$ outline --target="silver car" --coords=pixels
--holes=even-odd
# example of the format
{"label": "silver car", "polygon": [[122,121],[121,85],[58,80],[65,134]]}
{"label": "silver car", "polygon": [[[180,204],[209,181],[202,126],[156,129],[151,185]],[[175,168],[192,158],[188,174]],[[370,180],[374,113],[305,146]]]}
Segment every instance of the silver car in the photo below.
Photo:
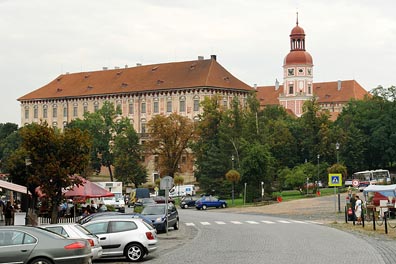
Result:
{"label": "silver car", "polygon": [[151,226],[139,218],[118,218],[115,214],[114,218],[98,219],[94,219],[82,225],[92,233],[98,236],[101,245],[103,249],[103,253],[102,257],[112,257],[125,256],[127,260],[135,262],[140,261],[147,255],[157,249],[158,245],[156,230]]}
{"label": "silver car", "polygon": [[0,263],[4,264],[17,263],[42,264],[63,264],[67,263],[80,264],[91,264],[92,258],[91,247],[86,239],[70,239],[41,228],[26,226],[0,226]]}
{"label": "silver car", "polygon": [[93,259],[97,259],[101,257],[103,252],[102,246],[100,244],[97,236],[93,234],[84,227],[79,224],[75,223],[60,223],[58,224],[43,225],[39,227],[41,227],[61,235],[68,238],[82,238],[87,239],[91,246],[92,253],[93,257]]}

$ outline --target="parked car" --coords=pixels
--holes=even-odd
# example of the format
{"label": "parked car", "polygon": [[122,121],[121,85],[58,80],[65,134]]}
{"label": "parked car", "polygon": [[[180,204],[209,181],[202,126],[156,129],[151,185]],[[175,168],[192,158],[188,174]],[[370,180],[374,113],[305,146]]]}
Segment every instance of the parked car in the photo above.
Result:
{"label": "parked car", "polygon": [[217,198],[213,196],[203,196],[195,202],[195,205],[196,209],[206,210],[206,209],[210,207],[221,208],[226,208],[227,206],[227,205],[226,201],[222,200],[220,200]]}
{"label": "parked car", "polygon": [[87,240],[83,239],[70,239],[44,229],[38,227],[24,226],[0,226],[0,263],[18,263],[41,264],[55,264],[62,263],[85,264],[90,264],[92,261],[91,247]]}
{"label": "parked car", "polygon": [[154,227],[151,220],[143,215],[136,213],[130,213],[110,212],[103,212],[101,213],[96,213],[88,215],[78,220],[77,223],[81,224],[82,225],[94,219],[102,219],[121,218],[138,218],[142,219],[148,224]]}
{"label": "parked car", "polygon": [[148,204],[154,204],[156,203],[154,199],[152,198],[142,198],[138,199],[135,203],[135,207],[138,206],[144,206]]}
{"label": "parked car", "polygon": [[158,241],[156,232],[154,228],[146,223],[142,219],[136,218],[127,218],[122,218],[100,219],[95,219],[83,224],[90,232],[98,236],[103,249],[102,257],[110,257],[125,256],[128,261],[136,262],[141,260],[150,253],[156,250]]}
{"label": "parked car", "polygon": [[141,213],[143,215],[149,218],[152,222],[158,232],[167,232],[166,228],[169,227],[173,227],[175,231],[179,229],[179,219],[178,212],[174,204],[170,203],[168,203],[168,213],[166,216],[166,204],[151,204],[144,207]]}
{"label": "parked car", "polygon": [[[154,201],[158,204],[164,204],[165,202],[165,197],[163,196],[157,196],[153,197]],[[172,197],[168,197],[168,203],[172,203],[175,204],[175,202],[173,198]]]}
{"label": "parked car", "polygon": [[186,209],[190,207],[195,207],[195,204],[197,199],[195,197],[189,196],[185,196],[187,197],[183,197],[181,201],[180,206],[182,209]]}
{"label": "parked car", "polygon": [[92,259],[96,259],[100,258],[103,252],[102,246],[100,244],[97,236],[93,234],[84,227],[77,223],[62,223],[58,224],[55,224],[43,225],[39,227],[44,228],[51,231],[68,238],[80,238],[87,239],[91,246],[92,253],[93,257]]}

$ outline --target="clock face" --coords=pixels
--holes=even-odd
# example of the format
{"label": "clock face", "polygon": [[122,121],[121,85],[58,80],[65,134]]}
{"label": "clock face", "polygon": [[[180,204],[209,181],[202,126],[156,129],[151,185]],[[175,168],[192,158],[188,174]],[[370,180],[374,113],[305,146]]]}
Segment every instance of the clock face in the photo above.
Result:
{"label": "clock face", "polygon": [[293,68],[289,68],[288,71],[288,76],[294,76],[294,69]]}

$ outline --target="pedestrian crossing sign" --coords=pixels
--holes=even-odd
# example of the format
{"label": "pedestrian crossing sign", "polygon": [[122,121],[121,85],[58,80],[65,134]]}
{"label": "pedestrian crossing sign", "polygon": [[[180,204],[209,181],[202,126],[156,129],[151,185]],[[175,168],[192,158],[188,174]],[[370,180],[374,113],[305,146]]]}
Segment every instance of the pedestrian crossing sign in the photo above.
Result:
{"label": "pedestrian crossing sign", "polygon": [[328,185],[332,187],[337,187],[338,185],[338,187],[342,186],[342,174],[338,173],[331,173],[333,174],[329,174],[329,182],[328,180],[329,184]]}

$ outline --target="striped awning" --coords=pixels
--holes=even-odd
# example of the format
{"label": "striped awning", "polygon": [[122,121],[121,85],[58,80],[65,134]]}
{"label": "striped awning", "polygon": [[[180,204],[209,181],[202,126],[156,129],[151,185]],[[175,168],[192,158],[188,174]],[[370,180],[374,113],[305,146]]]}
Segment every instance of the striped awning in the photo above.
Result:
{"label": "striped awning", "polygon": [[[1,180],[0,181],[0,188],[1,188],[5,189],[10,190],[21,193],[27,193],[27,187],[13,183]],[[30,195],[30,192],[29,193]]]}

